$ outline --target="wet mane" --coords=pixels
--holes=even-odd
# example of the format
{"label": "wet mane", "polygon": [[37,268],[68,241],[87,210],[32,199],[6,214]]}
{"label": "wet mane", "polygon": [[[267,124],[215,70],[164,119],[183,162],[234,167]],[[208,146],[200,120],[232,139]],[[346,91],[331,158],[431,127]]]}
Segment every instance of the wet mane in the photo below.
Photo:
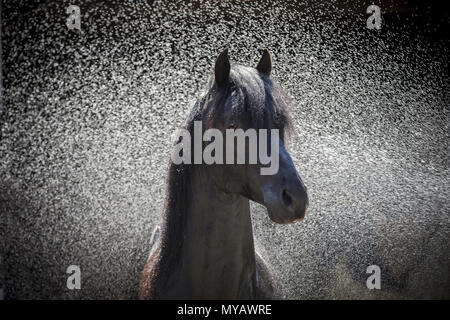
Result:
{"label": "wet mane", "polygon": [[233,119],[239,119],[244,121],[245,125],[245,129],[251,128],[258,129],[270,129],[275,128],[280,130],[280,137],[285,130],[290,130],[291,124],[288,109],[290,102],[289,98],[278,84],[274,83],[271,78],[259,72],[254,68],[237,65],[231,68],[228,82],[218,89],[213,78],[210,80],[208,92],[203,100],[203,105],[200,109],[203,113],[203,119],[206,116],[207,123],[214,123],[227,108],[232,108]]}
{"label": "wet mane", "polygon": [[[284,141],[284,135],[291,127],[291,122],[288,113],[289,99],[282,89],[267,76],[253,68],[236,65],[231,68],[227,83],[218,88],[213,76],[209,81],[206,93],[198,99],[191,111],[184,127],[193,135],[194,121],[203,121],[204,130],[215,125],[227,108],[231,108],[233,119],[239,119],[244,123],[246,128],[263,129],[279,129],[280,138]],[[156,295],[165,284],[170,275],[170,270],[179,263],[180,255],[183,244],[183,234],[186,223],[186,217],[185,210],[189,207],[192,197],[190,186],[194,171],[203,165],[185,164],[176,165],[170,160],[166,183],[167,187],[163,217],[160,249],[155,252],[157,260],[152,274],[150,297],[155,298],[164,298]]]}

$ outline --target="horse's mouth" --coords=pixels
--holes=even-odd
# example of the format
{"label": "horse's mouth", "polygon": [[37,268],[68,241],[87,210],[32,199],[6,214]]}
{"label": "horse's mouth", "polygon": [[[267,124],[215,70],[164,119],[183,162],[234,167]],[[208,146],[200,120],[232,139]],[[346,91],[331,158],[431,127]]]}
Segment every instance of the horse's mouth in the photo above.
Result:
{"label": "horse's mouth", "polygon": [[291,217],[282,217],[279,213],[278,215],[275,211],[268,208],[267,207],[268,211],[269,217],[273,222],[280,224],[291,224],[296,223],[301,221],[305,218],[306,212],[306,207],[305,209],[301,216],[295,217],[289,216]]}

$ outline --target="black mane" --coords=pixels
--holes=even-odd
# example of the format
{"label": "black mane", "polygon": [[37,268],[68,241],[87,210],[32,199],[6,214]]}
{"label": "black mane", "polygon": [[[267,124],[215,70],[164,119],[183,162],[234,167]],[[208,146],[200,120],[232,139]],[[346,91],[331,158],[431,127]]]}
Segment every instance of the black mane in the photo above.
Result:
{"label": "black mane", "polygon": [[271,78],[258,71],[254,68],[237,65],[231,68],[228,82],[218,89],[213,77],[209,83],[209,89],[206,95],[206,99],[201,100],[203,104],[200,109],[203,114],[204,119],[206,115],[207,122],[212,123],[225,111],[224,108],[232,108],[233,118],[244,120],[246,128],[263,129],[280,129],[280,137],[287,130],[291,129],[291,122],[288,113],[288,107],[291,101],[278,84],[274,83]]}

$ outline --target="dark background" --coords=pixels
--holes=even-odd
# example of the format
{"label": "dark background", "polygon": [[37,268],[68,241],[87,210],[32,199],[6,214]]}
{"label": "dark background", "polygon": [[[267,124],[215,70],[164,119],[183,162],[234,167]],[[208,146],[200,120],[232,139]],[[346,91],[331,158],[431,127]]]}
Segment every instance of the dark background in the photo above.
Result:
{"label": "dark background", "polygon": [[[311,204],[305,221],[294,225],[277,225],[270,221],[264,208],[253,203],[254,235],[274,268],[288,299],[309,299],[450,298],[449,135],[449,10],[436,2],[408,1],[210,1],[206,2],[170,1],[1,1],[3,97],[0,114],[0,283],[9,299],[136,298],[139,275],[148,254],[148,243],[152,228],[158,223],[163,206],[164,182],[170,150],[170,137],[206,84],[218,52],[227,45],[233,62],[254,66],[260,57],[260,49],[268,47],[274,59],[273,76],[295,100],[292,110],[296,131],[288,147],[299,172],[308,186]],[[366,7],[373,3],[381,6],[383,21],[381,30],[366,29]],[[66,287],[66,268],[73,264],[82,267],[82,290],[69,291]],[[367,290],[365,269],[375,263],[382,269],[382,290]],[[81,32],[66,28],[66,8],[70,3],[81,7]]]}

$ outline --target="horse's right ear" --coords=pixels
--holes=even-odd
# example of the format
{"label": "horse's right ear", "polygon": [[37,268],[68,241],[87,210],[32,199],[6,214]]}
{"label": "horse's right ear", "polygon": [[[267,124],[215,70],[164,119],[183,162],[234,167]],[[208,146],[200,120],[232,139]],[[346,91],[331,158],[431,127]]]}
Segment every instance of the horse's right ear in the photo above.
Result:
{"label": "horse's right ear", "polygon": [[270,53],[268,50],[269,49],[264,49],[263,52],[263,54],[256,68],[258,71],[263,73],[267,75],[269,77],[272,69],[272,61]]}
{"label": "horse's right ear", "polygon": [[216,60],[215,67],[215,80],[218,86],[222,86],[228,79],[230,71],[230,64],[228,56],[228,50],[226,47],[219,55]]}

